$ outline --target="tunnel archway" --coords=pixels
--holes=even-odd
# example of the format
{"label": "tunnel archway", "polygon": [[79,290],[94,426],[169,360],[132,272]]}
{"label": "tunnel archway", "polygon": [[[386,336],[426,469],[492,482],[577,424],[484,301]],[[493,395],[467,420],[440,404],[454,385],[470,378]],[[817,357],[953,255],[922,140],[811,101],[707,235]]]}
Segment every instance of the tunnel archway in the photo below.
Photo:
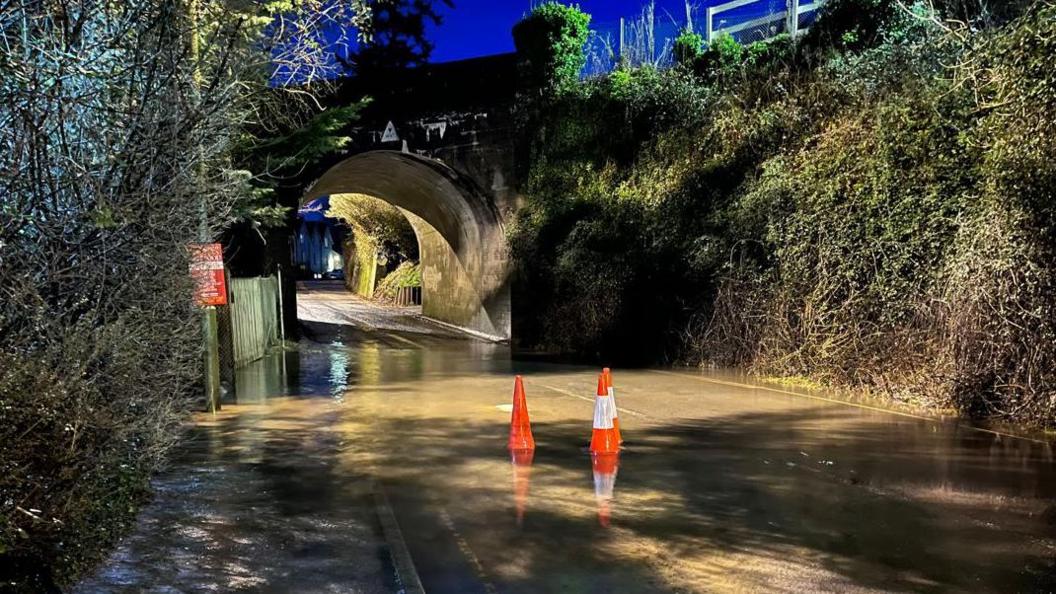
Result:
{"label": "tunnel archway", "polygon": [[422,270],[422,314],[428,317],[497,339],[510,339],[510,292],[508,278],[508,257],[500,213],[490,198],[469,179],[437,160],[398,151],[370,151],[350,157],[327,170],[303,195],[302,204],[319,197],[346,194],[363,194],[377,198],[399,208],[408,218],[418,238]]}

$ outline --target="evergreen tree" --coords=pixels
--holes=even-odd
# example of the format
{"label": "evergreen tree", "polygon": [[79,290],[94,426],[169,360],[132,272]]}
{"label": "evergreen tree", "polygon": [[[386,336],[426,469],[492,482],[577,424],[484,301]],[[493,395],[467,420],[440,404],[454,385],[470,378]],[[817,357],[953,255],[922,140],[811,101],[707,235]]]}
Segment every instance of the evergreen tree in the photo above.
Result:
{"label": "evergreen tree", "polygon": [[360,44],[356,50],[350,53],[345,61],[350,73],[363,78],[374,78],[396,70],[424,65],[429,59],[434,46],[426,37],[426,28],[429,24],[438,25],[443,21],[438,10],[439,6],[454,7],[452,0],[376,0],[369,3],[370,9],[369,24],[371,35],[369,40]]}

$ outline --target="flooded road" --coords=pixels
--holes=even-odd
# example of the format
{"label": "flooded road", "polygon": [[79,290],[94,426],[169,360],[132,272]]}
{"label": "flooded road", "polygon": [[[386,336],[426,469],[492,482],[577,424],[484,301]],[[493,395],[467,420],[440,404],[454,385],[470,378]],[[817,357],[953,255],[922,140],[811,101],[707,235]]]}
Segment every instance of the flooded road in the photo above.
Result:
{"label": "flooded road", "polygon": [[[737,377],[686,370],[613,370],[625,448],[611,465],[593,463],[587,452],[598,369],[511,361],[505,346],[430,336],[400,339],[315,324],[301,349],[241,370],[239,388],[218,416],[205,415],[169,471],[157,479],[158,497],[142,513],[137,530],[77,592],[148,591],[374,592],[414,590],[416,577],[427,592],[994,591],[1049,591],[1056,587],[1056,466],[1050,445],[939,422],[775,391]],[[534,455],[512,457],[506,449],[513,373],[523,373],[536,447]]]}

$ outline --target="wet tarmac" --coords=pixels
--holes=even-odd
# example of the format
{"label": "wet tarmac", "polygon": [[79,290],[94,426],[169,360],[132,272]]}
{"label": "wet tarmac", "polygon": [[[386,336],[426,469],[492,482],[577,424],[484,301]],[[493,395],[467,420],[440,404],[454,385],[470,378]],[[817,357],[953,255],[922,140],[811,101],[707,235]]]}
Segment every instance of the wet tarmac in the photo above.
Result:
{"label": "wet tarmac", "polygon": [[297,315],[299,320],[315,324],[351,326],[374,337],[381,336],[391,341],[401,342],[406,346],[423,346],[414,339],[419,335],[426,335],[450,338],[463,338],[465,334],[423,316],[421,306],[395,306],[368,300],[351,293],[346,289],[343,281],[331,280],[298,281]]}
{"label": "wet tarmac", "polygon": [[[897,591],[1030,592],[1056,589],[1056,462],[1050,444],[977,430],[954,422],[929,420],[776,391],[733,375],[684,370],[613,370],[624,448],[618,457],[601,461],[588,455],[597,368],[511,361],[504,345],[416,335],[413,343],[315,323],[301,349],[252,365],[239,373],[238,388],[218,416],[205,415],[169,471],[157,479],[158,497],[143,511],[137,530],[77,592],[150,591],[367,592],[397,591],[411,583],[400,569],[401,551],[409,554],[425,592],[555,592]],[[514,373],[523,373],[536,448],[532,455],[506,451]],[[396,536],[379,519],[379,504],[387,508],[399,526]]]}

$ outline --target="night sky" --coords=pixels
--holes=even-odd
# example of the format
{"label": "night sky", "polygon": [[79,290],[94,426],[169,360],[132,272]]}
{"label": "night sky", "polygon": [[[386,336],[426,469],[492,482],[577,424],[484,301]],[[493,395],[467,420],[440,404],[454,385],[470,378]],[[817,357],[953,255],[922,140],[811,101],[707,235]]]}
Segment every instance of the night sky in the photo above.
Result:
{"label": "night sky", "polygon": [[[533,4],[530,0],[454,0],[454,9],[443,7],[444,21],[439,27],[431,27],[430,38],[435,45],[431,62],[441,62],[513,51],[511,29],[531,8]],[[645,0],[584,0],[578,3],[582,10],[592,15],[591,29],[615,29],[620,17],[632,18],[640,13]],[[656,20],[668,22],[673,18],[680,23],[684,22],[685,4],[683,0],[657,0],[656,5]],[[697,0],[691,3],[698,6],[709,3]]]}

